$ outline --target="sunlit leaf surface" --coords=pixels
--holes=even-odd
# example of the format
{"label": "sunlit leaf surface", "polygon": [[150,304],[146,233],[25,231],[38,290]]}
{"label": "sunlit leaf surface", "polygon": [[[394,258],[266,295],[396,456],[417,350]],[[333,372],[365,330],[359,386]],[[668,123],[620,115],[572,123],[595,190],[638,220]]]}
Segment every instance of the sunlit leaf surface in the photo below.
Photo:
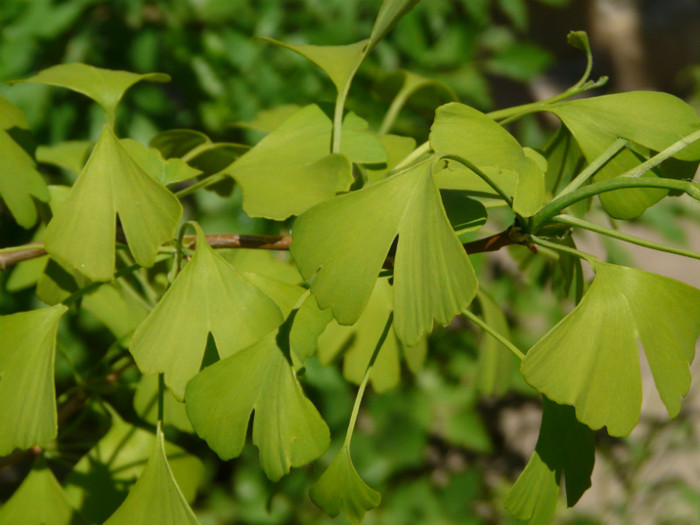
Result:
{"label": "sunlit leaf surface", "polygon": [[178,399],[183,399],[186,384],[200,370],[209,332],[213,336],[219,356],[226,357],[258,340],[281,323],[283,319],[280,310],[274,301],[233,267],[207,244],[201,228],[197,227],[198,242],[194,256],[133,336],[131,351],[140,370],[145,374],[164,373],[166,383]]}
{"label": "sunlit leaf surface", "polygon": [[252,438],[259,450],[262,469],[270,479],[277,480],[289,472],[291,467],[299,467],[319,457],[327,448],[330,440],[329,429],[312,403],[304,394],[291,364],[276,344],[275,334],[270,334],[259,342],[206,368],[188,383],[185,399],[187,412],[195,430],[222,459],[237,457],[243,448],[251,415],[254,411]]}
{"label": "sunlit leaf surface", "polygon": [[[542,206],[544,197],[544,174],[537,161],[523,149],[514,137],[492,119],[475,109],[460,103],[450,103],[438,108],[430,135],[430,145],[439,155],[457,155],[486,173],[508,196],[513,198],[513,210],[524,216],[531,216]],[[469,170],[465,170],[461,177],[465,179],[464,184],[476,184],[480,187],[487,188],[477,175]],[[453,184],[449,186],[455,189],[464,189]]]}
{"label": "sunlit leaf surface", "polygon": [[358,320],[369,299],[379,272],[393,242],[398,234],[394,280],[395,333],[404,344],[413,345],[432,329],[433,319],[445,325],[470,302],[476,293],[477,281],[466,253],[451,228],[433,180],[429,163],[423,163],[415,167],[354,192],[340,196],[316,206],[299,217],[294,226],[294,240],[290,249],[303,277],[307,279],[314,277],[311,288],[321,308],[332,308],[335,317],[342,324],[352,324]]}
{"label": "sunlit leaf surface", "polygon": [[353,180],[350,162],[384,162],[387,156],[377,137],[366,130],[367,122],[352,114],[347,115],[343,126],[344,132],[340,154],[330,154],[332,124],[330,120],[317,105],[309,105],[296,112],[228,168],[226,172],[240,184],[244,195],[243,207],[249,215],[280,219],[299,214],[318,203],[333,197],[336,193],[348,190]]}
{"label": "sunlit leaf surface", "polygon": [[120,219],[129,248],[137,263],[146,267],[153,266],[159,245],[173,238],[177,224],[182,214],[182,208],[177,198],[147,173],[129,154],[108,126],[104,126],[91,155],[65,202],[56,212],[48,226],[44,238],[45,246],[49,254],[93,280],[100,281],[111,280],[114,270],[115,252],[116,216]]}
{"label": "sunlit leaf surface", "polygon": [[[560,118],[575,138],[588,162],[593,161],[618,138],[623,138],[654,151],[660,151],[700,128],[700,121],[694,109],[680,99],[666,93],[638,91],[569,101],[551,106],[551,111]],[[647,207],[655,203],[665,195],[664,190],[644,189],[631,189],[601,194],[600,198],[607,212],[617,218],[628,219],[641,215]],[[625,149],[618,154],[595,175],[594,180],[607,180],[639,165],[640,160],[632,151]],[[676,158],[683,160],[700,160],[700,143],[696,142],[677,153]],[[656,172],[647,172],[646,176],[656,176]]]}
{"label": "sunlit leaf surface", "polygon": [[156,82],[166,82],[170,80],[170,76],[162,73],[139,74],[123,71],[104,69],[80,63],[69,63],[50,67],[29,78],[14,81],[10,83],[32,82],[66,88],[80,93],[92,99],[102,106],[108,117],[108,121],[112,121],[117,106],[126,91],[137,82],[144,80]]}
{"label": "sunlit leaf surface", "polygon": [[196,525],[200,523],[189,506],[181,491],[169,465],[164,446],[164,437],[159,425],[152,454],[136,483],[130,490],[126,499],[114,513],[105,521],[105,525],[152,525],[155,519],[159,524],[168,525]]}
{"label": "sunlit leaf surface", "polygon": [[63,304],[52,307],[0,316],[0,390],[0,429],[0,456],[8,454],[16,448],[25,449],[35,445],[45,446],[57,436],[57,423],[56,395],[54,383],[54,370],[56,339],[59,320],[67,309]]}
{"label": "sunlit leaf surface", "polygon": [[520,368],[528,383],[557,403],[574,405],[578,419],[593,429],[598,429],[605,425],[612,436],[628,435],[639,420],[642,398],[638,345],[638,340],[644,349],[658,392],[672,418],[679,413],[681,397],[687,394],[691,380],[689,365],[694,356],[695,343],[700,331],[700,291],[681,282],[640,270],[603,263],[595,264],[596,276],[590,288],[576,308],[530,349]]}

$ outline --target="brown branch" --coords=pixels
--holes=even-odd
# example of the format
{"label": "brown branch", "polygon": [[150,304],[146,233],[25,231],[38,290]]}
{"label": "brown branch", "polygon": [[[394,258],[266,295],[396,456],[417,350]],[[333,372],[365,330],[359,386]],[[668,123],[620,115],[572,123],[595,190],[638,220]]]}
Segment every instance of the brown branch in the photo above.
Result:
{"label": "brown branch", "polygon": [[[288,251],[292,242],[292,236],[251,235],[241,234],[218,234],[206,236],[207,242],[214,248],[220,249],[229,248],[241,248]],[[482,239],[466,243],[463,245],[468,254],[496,251],[508,245],[519,244],[525,245],[532,250],[532,245],[511,232],[513,229],[509,228],[504,231]],[[0,271],[23,261],[46,255],[42,242],[34,242],[18,247],[18,251],[0,253]],[[196,244],[196,235],[188,235],[184,237],[185,245],[192,247]],[[393,268],[393,254],[390,253],[382,267],[389,269]]]}

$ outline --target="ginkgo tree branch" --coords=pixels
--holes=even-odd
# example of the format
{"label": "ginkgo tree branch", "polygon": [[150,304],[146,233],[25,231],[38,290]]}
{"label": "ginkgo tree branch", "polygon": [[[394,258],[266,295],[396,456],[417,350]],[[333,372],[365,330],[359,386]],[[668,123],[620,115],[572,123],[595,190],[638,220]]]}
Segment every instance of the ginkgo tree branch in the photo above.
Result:
{"label": "ginkgo tree branch", "polygon": [[[292,237],[288,235],[259,235],[237,234],[213,234],[206,236],[208,244],[216,249],[234,249],[239,248],[288,251],[292,242]],[[470,254],[496,251],[508,245],[520,244],[529,245],[526,241],[514,234],[511,227],[503,231],[490,236],[463,244],[465,251]],[[28,244],[8,248],[0,249],[0,271],[27,260],[46,255],[42,242],[33,242]],[[196,240],[196,235],[185,235],[183,239],[185,246],[193,247]],[[385,268],[393,268],[393,258],[388,258]]]}

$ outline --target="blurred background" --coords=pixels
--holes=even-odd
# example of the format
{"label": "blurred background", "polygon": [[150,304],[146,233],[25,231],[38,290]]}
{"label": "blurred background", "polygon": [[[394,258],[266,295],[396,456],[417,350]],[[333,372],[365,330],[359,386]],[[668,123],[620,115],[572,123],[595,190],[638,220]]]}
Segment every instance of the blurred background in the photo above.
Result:
{"label": "blurred background", "polygon": [[[54,64],[76,61],[107,68],[171,74],[171,84],[140,84],[128,92],[118,114],[118,131],[145,144],[159,131],[175,128],[196,128],[218,141],[252,143],[261,136],[238,123],[254,120],[260,112],[284,104],[332,103],[336,94],[322,72],[303,58],[253,37],[263,36],[298,44],[348,44],[369,36],[379,0],[1,0],[0,5],[0,82],[25,77]],[[444,84],[410,100],[393,130],[425,141],[436,106],[455,97],[486,112],[549,97],[575,83],[585,69],[585,55],[565,44],[568,31],[584,29],[590,34],[594,57],[593,79],[606,74],[611,80],[598,93],[646,89],[675,93],[700,110],[700,3],[696,0],[424,0],[402,20],[361,67],[346,106],[378,128],[395,91],[395,70],[406,69]],[[416,376],[406,373],[400,388],[367,399],[352,446],[356,466],[368,483],[383,493],[382,507],[365,518],[368,525],[514,523],[503,507],[504,497],[533,450],[539,426],[539,401],[513,372],[492,390],[478,389],[480,334],[461,321],[433,334],[425,369]],[[618,440],[601,433],[593,488],[573,511],[557,513],[559,524],[647,523],[700,524],[700,398],[694,390],[679,417],[671,423],[652,401],[646,403],[642,423],[629,439]],[[241,459],[222,464],[201,442],[185,439],[183,446],[203,459],[206,468],[194,506],[203,524],[320,524],[345,522],[324,517],[309,501],[305,493],[320,469],[298,469],[278,483],[270,483],[259,469],[256,451],[248,444]],[[488,291],[506,312],[514,342],[526,349],[572,306],[544,287],[550,269],[530,262],[525,254],[512,252],[513,258],[492,255],[473,258]],[[11,88],[0,83],[0,94],[26,112],[36,144],[95,139],[103,122],[102,113],[85,98],[65,90],[29,84]],[[336,438],[342,437],[354,394],[339,369],[310,364],[305,384]],[[277,232],[286,225],[248,218],[231,207],[241,196],[204,193],[189,204],[204,224],[221,232]],[[633,227],[676,244],[697,242],[700,211],[678,201],[649,210]],[[526,146],[541,147],[558,123],[532,115],[510,129]],[[28,241],[33,232],[23,232],[0,208],[0,240],[3,247]],[[610,261],[654,263],[611,242],[593,248]],[[21,468],[0,470],[0,501],[8,498],[23,475]],[[71,341],[79,346],[112,344],[105,329],[87,324],[91,342]],[[700,286],[698,267],[681,264],[670,275]],[[42,166],[53,183],[65,181],[66,174],[54,166]],[[15,310],[20,299],[3,296],[0,314]],[[4,290],[8,272],[1,273],[0,285]]]}

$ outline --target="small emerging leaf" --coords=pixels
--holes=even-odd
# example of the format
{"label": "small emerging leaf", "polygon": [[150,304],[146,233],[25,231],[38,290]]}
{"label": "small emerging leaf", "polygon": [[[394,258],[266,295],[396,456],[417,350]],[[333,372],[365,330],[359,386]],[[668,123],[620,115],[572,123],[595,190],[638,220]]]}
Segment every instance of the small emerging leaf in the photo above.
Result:
{"label": "small emerging leaf", "polygon": [[0,317],[0,402],[0,429],[0,456],[7,455],[16,448],[25,449],[35,445],[45,446],[57,436],[57,420],[56,397],[54,382],[54,370],[56,335],[60,318],[68,309],[63,305],[56,305],[48,308],[18,313]]}
{"label": "small emerging leaf", "polygon": [[310,497],[315,504],[330,516],[337,517],[342,510],[353,525],[361,523],[366,512],[379,506],[381,499],[381,495],[365,483],[357,472],[352,462],[348,444],[345,444],[341,449],[331,464],[313,486],[310,491]]}
{"label": "small emerging leaf", "polygon": [[626,436],[638,422],[641,408],[642,394],[637,339],[641,342],[661,398],[671,416],[677,415],[680,409],[680,398],[688,393],[691,378],[688,365],[694,357],[694,346],[700,330],[700,290],[668,278],[635,269],[600,263],[595,265],[596,276],[590,288],[576,308],[563,319],[528,352],[521,366],[524,377],[533,387],[558,403],[576,406],[576,417],[594,430],[605,425],[612,436]]}
{"label": "small emerging leaf", "polygon": [[275,342],[275,335],[271,334],[259,342],[206,368],[189,382],[185,397],[187,412],[195,430],[222,459],[237,457],[242,451],[251,415],[255,411],[253,422],[253,442],[259,449],[262,468],[269,478],[276,481],[289,472],[291,467],[299,467],[319,457],[327,448],[330,440],[329,429],[312,403],[304,394],[293,368]]}

